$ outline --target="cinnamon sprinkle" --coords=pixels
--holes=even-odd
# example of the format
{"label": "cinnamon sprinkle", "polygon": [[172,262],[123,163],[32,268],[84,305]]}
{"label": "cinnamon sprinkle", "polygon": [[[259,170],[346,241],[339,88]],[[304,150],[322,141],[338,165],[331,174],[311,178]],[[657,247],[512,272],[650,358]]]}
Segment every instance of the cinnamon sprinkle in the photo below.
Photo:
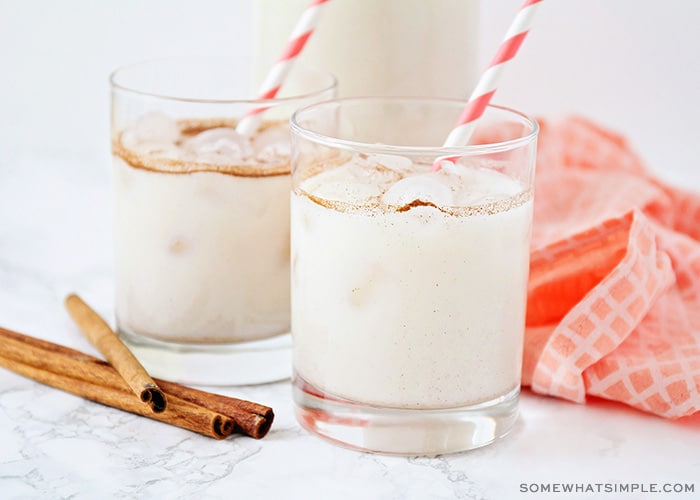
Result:
{"label": "cinnamon sprinkle", "polygon": [[[125,146],[122,141],[123,130],[114,136],[112,142],[112,154],[121,159],[131,167],[148,171],[159,173],[182,175],[200,172],[208,172],[217,173],[239,177],[251,177],[256,178],[289,175],[290,171],[289,158],[278,164],[267,163],[253,159],[248,163],[235,164],[217,163],[192,159],[178,159],[166,157],[158,153],[139,153]],[[212,118],[208,119],[184,119],[177,122],[182,138],[188,138],[210,129],[222,127],[235,128],[237,120],[222,118]],[[283,121],[266,122],[261,126],[260,130],[283,125]]]}
{"label": "cinnamon sprinkle", "polygon": [[422,206],[429,206],[442,211],[442,209],[433,203],[417,199],[412,201],[412,202],[400,207],[395,210],[398,212],[405,212],[415,207]]}
{"label": "cinnamon sprinkle", "polygon": [[460,217],[493,215],[520,207],[530,201],[533,197],[532,190],[524,191],[512,197],[480,205],[461,207],[440,207],[431,202],[420,200],[414,200],[407,204],[399,206],[383,204],[379,196],[371,198],[370,203],[353,203],[341,201],[324,199],[309,193],[298,187],[295,191],[296,195],[303,196],[320,206],[340,212],[349,213],[357,213],[369,216],[375,216],[390,213],[404,213],[421,206],[431,207],[448,216]]}

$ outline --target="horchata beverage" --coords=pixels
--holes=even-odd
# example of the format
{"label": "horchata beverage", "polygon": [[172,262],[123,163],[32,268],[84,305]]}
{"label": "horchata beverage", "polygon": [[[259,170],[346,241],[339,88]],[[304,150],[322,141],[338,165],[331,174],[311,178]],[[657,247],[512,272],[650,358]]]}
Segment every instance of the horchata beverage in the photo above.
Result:
{"label": "horchata beverage", "polygon": [[516,422],[521,373],[528,276],[537,124],[525,116],[504,108],[488,107],[469,145],[449,147],[441,145],[464,108],[464,101],[427,98],[364,97],[331,100],[301,109],[292,116],[291,282],[294,385],[293,391],[297,420],[307,429],[336,443],[362,450],[405,455],[435,455],[481,447],[505,435]]}
{"label": "horchata beverage", "polygon": [[[334,73],[339,81],[339,96],[407,96],[462,97],[476,80],[479,15],[480,0],[333,0],[322,5],[322,19],[300,57],[302,62]],[[278,56],[301,13],[310,4],[310,0],[255,0],[254,46],[255,76],[260,82]]]}
{"label": "horchata beverage", "polygon": [[111,139],[113,155],[113,230],[115,254],[115,306],[117,331],[151,375],[181,383],[225,386],[264,383],[288,378],[291,372],[290,297],[289,267],[290,115],[298,108],[334,97],[336,82],[333,75],[294,64],[275,98],[256,98],[249,69],[235,52],[223,57],[169,57],[118,68],[111,76]]}
{"label": "horchata beverage", "polygon": [[251,138],[237,134],[234,121],[221,119],[175,120],[162,113],[152,112],[142,116],[113,139],[113,161],[114,235],[116,256],[116,315],[119,328],[129,333],[161,341],[204,344],[258,340],[289,331],[289,128],[286,122],[265,123]]}
{"label": "horchata beverage", "polygon": [[442,162],[441,171],[430,172],[430,164],[421,164],[400,156],[357,154],[339,166],[321,167],[298,184],[292,198],[292,329],[294,337],[294,364],[297,376],[330,398],[336,397],[368,405],[404,409],[435,409],[464,407],[494,400],[519,388],[532,212],[532,194],[516,181],[492,169],[467,162]]}

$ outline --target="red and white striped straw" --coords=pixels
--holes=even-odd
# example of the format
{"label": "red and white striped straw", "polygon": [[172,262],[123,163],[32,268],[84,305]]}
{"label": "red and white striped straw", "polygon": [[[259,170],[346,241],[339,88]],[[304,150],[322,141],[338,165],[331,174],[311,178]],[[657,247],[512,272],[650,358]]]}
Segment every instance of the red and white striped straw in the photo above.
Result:
{"label": "red and white striped straw", "polygon": [[[302,51],[317,25],[322,9],[331,0],[312,0],[302,14],[294,28],[287,42],[281,55],[268,74],[262,84],[256,99],[272,99],[277,95],[296,59]],[[269,107],[260,107],[249,110],[237,125],[236,131],[244,135],[250,135],[257,130],[260,120],[260,115]]]}
{"label": "red and white striped straw", "polygon": [[490,65],[480,78],[463,111],[444,143],[443,147],[455,147],[467,145],[476,127],[476,123],[483,114],[496,91],[507,63],[514,58],[530,29],[535,15],[542,0],[525,0],[519,12],[510,26],[497,52]]}

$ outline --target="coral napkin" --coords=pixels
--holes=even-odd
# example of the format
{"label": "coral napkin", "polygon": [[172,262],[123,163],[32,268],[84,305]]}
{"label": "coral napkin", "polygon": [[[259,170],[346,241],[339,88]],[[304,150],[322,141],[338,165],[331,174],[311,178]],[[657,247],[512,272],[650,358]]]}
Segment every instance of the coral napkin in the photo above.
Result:
{"label": "coral napkin", "polygon": [[557,124],[543,123],[538,148],[536,193],[523,372],[523,383],[537,392],[583,403],[587,394],[621,402],[670,419],[700,411],[700,194],[675,189],[655,179],[621,137],[578,117]]}

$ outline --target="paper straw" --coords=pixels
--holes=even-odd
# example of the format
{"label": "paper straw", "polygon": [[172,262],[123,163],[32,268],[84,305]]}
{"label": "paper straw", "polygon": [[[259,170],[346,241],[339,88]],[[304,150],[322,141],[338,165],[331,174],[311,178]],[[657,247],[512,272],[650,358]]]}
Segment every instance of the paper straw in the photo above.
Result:
{"label": "paper straw", "polygon": [[[275,98],[294,63],[308,41],[317,25],[322,9],[331,0],[312,0],[299,19],[290,36],[281,55],[268,74],[262,84],[256,99],[264,100]],[[260,107],[249,110],[236,127],[237,132],[244,135],[249,135],[256,131],[260,122],[261,114],[269,107]]]}
{"label": "paper straw", "polygon": [[467,145],[476,127],[477,120],[481,117],[496,91],[508,62],[514,58],[530,29],[534,17],[542,0],[526,0],[508,30],[496,54],[487,70],[483,73],[469,99],[467,104],[452,130],[444,142],[443,147],[457,147]]}

